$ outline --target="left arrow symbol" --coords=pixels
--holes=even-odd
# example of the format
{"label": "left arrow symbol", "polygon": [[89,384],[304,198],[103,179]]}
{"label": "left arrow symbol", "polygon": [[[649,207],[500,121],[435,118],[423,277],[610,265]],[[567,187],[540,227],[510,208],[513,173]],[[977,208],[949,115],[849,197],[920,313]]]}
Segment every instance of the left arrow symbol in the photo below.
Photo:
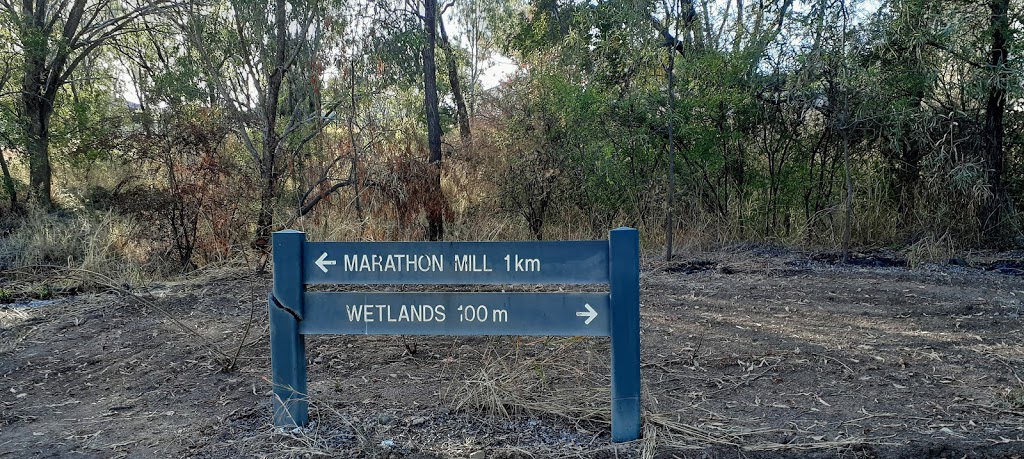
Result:
{"label": "left arrow symbol", "polygon": [[338,263],[334,260],[328,260],[326,259],[328,255],[325,251],[314,263],[325,273],[329,272],[327,266],[332,266]]}

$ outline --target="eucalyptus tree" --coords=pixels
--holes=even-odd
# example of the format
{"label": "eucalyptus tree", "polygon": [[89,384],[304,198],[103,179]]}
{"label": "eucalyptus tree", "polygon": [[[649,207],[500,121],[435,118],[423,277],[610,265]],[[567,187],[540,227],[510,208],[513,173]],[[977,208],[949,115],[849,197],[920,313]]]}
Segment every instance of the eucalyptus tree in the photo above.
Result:
{"label": "eucalyptus tree", "polygon": [[[668,100],[666,122],[667,127],[668,163],[668,193],[665,218],[666,250],[665,261],[671,261],[673,256],[674,235],[675,227],[673,219],[675,203],[675,134],[674,130],[675,102],[675,74],[676,50],[680,44],[678,21],[672,20],[678,17],[681,5],[678,0],[664,1],[662,7],[666,15],[666,24],[671,23],[675,25],[671,31],[668,25],[659,27],[666,40],[668,62],[665,68],[667,84],[666,92]],[[693,8],[692,2],[688,2],[691,12]],[[688,22],[692,23],[692,19]]]}
{"label": "eucalyptus tree", "polygon": [[332,13],[342,8],[341,4],[311,0],[226,0],[222,2],[190,5],[187,15],[178,22],[182,32],[197,50],[210,85],[233,120],[233,130],[244,146],[257,172],[258,208],[256,217],[254,246],[268,250],[271,232],[275,229],[275,211],[288,161],[298,155],[307,144],[318,136],[343,98],[332,98],[325,104],[320,90],[324,66],[318,61],[331,45],[329,29],[344,26],[333,21]]}
{"label": "eucalyptus tree", "polygon": [[[140,18],[138,29],[129,34],[120,35],[111,41],[109,47],[127,79],[131,91],[138,99],[140,111],[144,114],[142,123],[145,134],[149,134],[155,117],[154,109],[158,107],[177,109],[187,105],[214,106],[217,102],[217,96],[201,57],[206,51],[186,43],[181,43],[184,36],[176,26],[175,20],[168,15]],[[212,70],[219,72],[223,67],[223,62],[215,62]]]}
{"label": "eucalyptus tree", "polygon": [[29,157],[30,187],[34,198],[45,207],[51,206],[50,122],[60,90],[67,84],[76,70],[102,46],[118,35],[126,33],[136,25],[139,18],[171,10],[177,4],[172,0],[27,0],[20,2],[12,0],[0,0],[0,7],[8,22],[14,25],[15,45],[22,54],[20,108],[25,149]]}
{"label": "eucalyptus tree", "polygon": [[437,202],[428,209],[428,239],[433,240],[444,240],[444,222],[441,202],[444,200],[443,191],[441,187],[441,134],[438,94],[437,90],[435,49],[437,42],[437,20],[439,13],[437,0],[424,0],[422,18],[425,36],[422,52],[424,83],[424,103],[426,114],[428,150],[429,154],[428,161],[433,167],[432,175],[429,180],[434,192]]}
{"label": "eucalyptus tree", "polygon": [[454,2],[443,5],[437,16],[437,26],[440,33],[440,45],[445,57],[445,61],[449,83],[456,106],[457,120],[459,127],[460,137],[464,142],[470,140],[471,134],[471,130],[469,120],[469,114],[463,93],[462,87],[459,76],[457,59],[444,24],[444,15],[446,10],[450,7],[454,5]]}
{"label": "eucalyptus tree", "polygon": [[454,21],[461,31],[460,41],[466,49],[468,62],[465,96],[468,113],[470,118],[474,117],[483,72],[487,70],[487,66],[494,64],[493,59],[500,47],[499,43],[503,38],[504,32],[515,23],[513,19],[516,12],[523,8],[524,0],[455,0]]}
{"label": "eucalyptus tree", "polygon": [[[992,190],[992,195],[986,199],[980,209],[979,219],[983,237],[991,244],[999,246],[1008,245],[1011,232],[1006,223],[1012,220],[1012,206],[1006,183],[1006,164],[1005,139],[1006,135],[1005,116],[1007,111],[1008,89],[1013,79],[1010,61],[1010,50],[1015,44],[1013,38],[1014,32],[1011,28],[1011,17],[1010,0],[990,0],[989,5],[989,16],[985,36],[989,41],[986,72],[988,86],[985,97],[985,116],[981,142],[983,162],[985,166],[988,184]],[[1021,11],[1016,11],[1019,20]],[[1015,228],[1016,232],[1020,233],[1020,228]]]}
{"label": "eucalyptus tree", "polygon": [[15,50],[13,31],[13,27],[7,16],[0,16],[0,169],[2,173],[3,187],[8,196],[12,211],[18,207],[17,191],[13,177],[5,155],[7,151],[16,148],[15,136],[15,127],[11,121],[17,119],[16,102],[12,101],[17,97],[17,92],[13,89],[15,85],[14,78],[17,68],[20,64],[19,53]]}
{"label": "eucalyptus tree", "polygon": [[401,4],[378,0],[376,8],[382,17],[381,32],[371,32],[384,41],[387,59],[397,64],[397,72],[408,77],[413,76],[407,69],[412,60],[410,54],[416,52],[417,76],[412,81],[420,88],[423,103],[421,108],[426,126],[426,161],[428,165],[425,192],[430,197],[418,197],[423,201],[427,224],[427,237],[431,240],[444,240],[444,215],[447,204],[441,185],[442,161],[442,129],[437,74],[438,20],[441,13],[441,7],[437,0],[406,0]]}

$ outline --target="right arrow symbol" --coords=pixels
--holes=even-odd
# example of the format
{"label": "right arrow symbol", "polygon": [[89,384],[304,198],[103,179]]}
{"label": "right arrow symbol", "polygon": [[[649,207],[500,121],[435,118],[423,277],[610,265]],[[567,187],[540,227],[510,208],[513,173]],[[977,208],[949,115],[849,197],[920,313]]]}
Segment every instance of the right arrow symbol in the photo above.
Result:
{"label": "right arrow symbol", "polygon": [[592,308],[592,306],[588,303],[584,305],[587,311],[580,311],[576,312],[576,316],[581,317],[587,317],[584,323],[588,325],[596,318],[598,314],[596,310]]}

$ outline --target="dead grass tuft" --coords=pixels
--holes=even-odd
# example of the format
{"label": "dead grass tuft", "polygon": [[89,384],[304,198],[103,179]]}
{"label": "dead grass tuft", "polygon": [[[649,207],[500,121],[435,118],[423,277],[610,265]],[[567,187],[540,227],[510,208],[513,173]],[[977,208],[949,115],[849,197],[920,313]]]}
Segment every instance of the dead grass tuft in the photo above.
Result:
{"label": "dead grass tuft", "polygon": [[944,263],[960,251],[948,232],[938,236],[930,235],[922,238],[910,246],[906,248],[906,254],[909,266],[913,268],[917,268],[926,263]]}
{"label": "dead grass tuft", "polygon": [[[609,423],[610,415],[608,404],[609,395],[607,384],[591,379],[595,371],[587,366],[591,363],[567,362],[563,357],[571,348],[582,345],[583,338],[564,338],[560,339],[541,339],[502,353],[493,344],[486,349],[480,359],[484,363],[477,371],[463,378],[462,383],[453,387],[445,397],[453,410],[480,412],[490,416],[537,415],[553,415],[576,423],[583,422]],[[546,343],[545,350],[535,355],[527,355],[522,351],[527,345]],[[567,380],[576,382],[572,388],[566,388],[567,384],[558,384]]]}
{"label": "dead grass tuft", "polygon": [[138,226],[130,220],[111,213],[65,215],[32,211],[12,233],[7,241],[3,256],[14,266],[49,264],[88,269],[113,267],[118,261],[139,261],[144,254],[131,242]]}

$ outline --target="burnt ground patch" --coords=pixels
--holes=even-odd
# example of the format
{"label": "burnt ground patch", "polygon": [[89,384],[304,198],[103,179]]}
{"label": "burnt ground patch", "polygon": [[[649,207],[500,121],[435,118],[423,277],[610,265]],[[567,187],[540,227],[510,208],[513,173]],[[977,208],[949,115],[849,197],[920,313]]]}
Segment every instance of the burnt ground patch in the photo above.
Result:
{"label": "burnt ground patch", "polygon": [[1013,276],[1024,276],[1024,260],[1018,259],[1016,260],[1001,260],[993,262],[985,267],[985,270],[1001,274]]}
{"label": "burnt ground patch", "polygon": [[852,266],[872,268],[904,268],[909,265],[906,259],[895,255],[876,253],[867,253],[851,252],[844,263],[842,252],[824,252],[811,255],[809,259],[820,262],[835,265],[839,265],[843,264]]}
{"label": "burnt ground patch", "polygon": [[714,270],[718,267],[718,262],[710,260],[690,260],[674,263],[664,268],[664,271],[671,273],[691,274]]}

